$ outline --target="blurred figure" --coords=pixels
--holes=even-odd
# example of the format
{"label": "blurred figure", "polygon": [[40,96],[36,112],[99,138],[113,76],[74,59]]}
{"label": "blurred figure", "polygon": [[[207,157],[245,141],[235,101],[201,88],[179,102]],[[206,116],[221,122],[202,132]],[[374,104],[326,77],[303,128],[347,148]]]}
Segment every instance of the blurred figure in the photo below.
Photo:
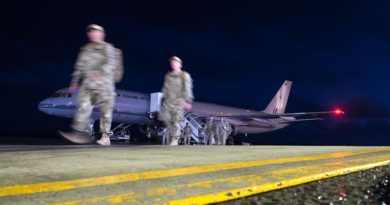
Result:
{"label": "blurred figure", "polygon": [[191,110],[192,106],[191,104],[193,100],[192,81],[190,74],[182,70],[182,62],[180,58],[174,56],[169,59],[170,61],[171,70],[166,74],[163,86],[162,91],[164,98],[159,115],[159,120],[161,120],[168,129],[169,134],[170,138],[170,145],[177,145],[181,134],[180,127],[180,122],[183,116],[184,110]]}
{"label": "blurred figure", "polygon": [[180,136],[178,141],[178,145],[184,145],[184,132],[180,132]]}
{"label": "blurred figure", "polygon": [[207,122],[206,127],[206,140],[205,144],[207,145],[211,145],[216,142],[214,140],[215,132],[215,122],[213,121],[213,117],[210,117]]}
{"label": "blurred figure", "polygon": [[191,137],[192,133],[192,129],[188,122],[187,121],[186,125],[183,130],[184,136],[184,145],[190,145],[191,138],[192,136]]}
{"label": "blurred figure", "polygon": [[221,117],[221,121],[218,123],[217,124],[217,144],[220,145],[226,145],[226,141],[228,136],[230,132],[230,125],[223,120],[225,119]]}
{"label": "blurred figure", "polygon": [[162,145],[168,145],[169,143],[168,138],[169,140],[169,134],[167,128],[164,128],[161,133],[158,134],[160,135],[162,139],[161,140]]}
{"label": "blurred figure", "polygon": [[100,128],[101,138],[95,142],[101,145],[110,145],[111,126],[113,106],[115,98],[115,83],[120,81],[123,75],[122,54],[120,50],[115,48],[110,44],[104,41],[105,37],[105,32],[103,27],[91,23],[86,29],[87,36],[90,42],[81,48],[76,62],[69,90],[76,91],[81,83],[78,95],[77,102],[77,110],[71,126],[72,131],[68,132],[59,132],[63,137],[75,143],[89,143],[90,139],[87,133],[88,125],[90,121],[92,111],[94,106],[98,107],[100,111]]}
{"label": "blurred figure", "polygon": [[206,144],[206,125],[204,124],[202,124],[201,127],[198,128],[198,133],[199,143],[202,144]]}

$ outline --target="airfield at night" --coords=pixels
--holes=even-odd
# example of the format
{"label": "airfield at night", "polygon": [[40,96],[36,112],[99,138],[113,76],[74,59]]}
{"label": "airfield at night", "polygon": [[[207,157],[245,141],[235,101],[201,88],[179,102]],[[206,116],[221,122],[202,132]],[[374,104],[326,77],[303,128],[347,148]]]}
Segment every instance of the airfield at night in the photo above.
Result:
{"label": "airfield at night", "polygon": [[[390,1],[299,1],[283,0],[279,1],[152,1],[128,2],[124,1],[90,2],[3,2],[1,33],[0,117],[0,205],[44,204],[69,205],[100,204],[221,204],[225,205],[250,204],[390,204],[390,91],[390,12]],[[80,109],[77,103],[81,87],[74,86],[72,78],[79,52],[87,49],[84,45],[92,41],[88,29],[90,24],[102,25],[103,30],[95,26],[105,41],[122,51],[124,74],[121,82],[115,85],[112,128],[105,132],[111,135],[111,146],[100,146],[95,143],[99,136],[99,108],[93,104],[86,144],[74,144],[61,137],[58,131],[69,131],[76,111]],[[164,98],[161,93],[166,73],[172,71],[172,56],[178,56],[184,71],[192,76],[194,100],[180,122],[180,129],[190,125],[190,146],[160,145],[166,124],[158,118]],[[200,130],[211,119],[218,123],[225,122],[229,132],[226,146],[219,146],[217,137],[206,146]],[[118,56],[104,50],[107,60]]]}

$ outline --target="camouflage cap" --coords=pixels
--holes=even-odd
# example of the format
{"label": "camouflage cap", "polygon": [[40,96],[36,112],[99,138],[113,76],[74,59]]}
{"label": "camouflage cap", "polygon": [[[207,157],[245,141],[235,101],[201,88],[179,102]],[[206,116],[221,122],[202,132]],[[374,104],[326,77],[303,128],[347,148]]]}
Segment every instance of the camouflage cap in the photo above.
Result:
{"label": "camouflage cap", "polygon": [[93,31],[91,30],[96,30],[104,32],[104,28],[103,27],[96,24],[91,24],[86,27],[86,32]]}
{"label": "camouflage cap", "polygon": [[173,57],[169,58],[170,61],[176,61],[182,64],[182,61],[179,57],[175,56],[171,56]]}

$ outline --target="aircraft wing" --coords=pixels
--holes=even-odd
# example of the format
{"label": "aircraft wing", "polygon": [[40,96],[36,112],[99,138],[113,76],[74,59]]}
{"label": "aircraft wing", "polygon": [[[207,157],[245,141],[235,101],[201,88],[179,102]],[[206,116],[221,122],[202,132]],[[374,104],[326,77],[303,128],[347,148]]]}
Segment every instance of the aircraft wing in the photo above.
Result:
{"label": "aircraft wing", "polygon": [[292,113],[287,113],[273,114],[269,114],[276,118],[281,117],[296,117],[313,116],[317,116],[334,115],[343,115],[344,113],[343,111],[339,110],[335,110],[333,111],[312,112],[308,112]]}
{"label": "aircraft wing", "polygon": [[293,117],[282,117],[280,123],[295,123],[300,122],[315,121],[323,120],[323,118],[309,118],[301,119],[297,119]]}
{"label": "aircraft wing", "polygon": [[[215,116],[217,117],[221,117],[229,119],[234,119],[242,121],[248,121],[253,120],[260,121],[258,120],[277,119],[283,119],[287,121],[285,122],[298,122],[318,120],[322,120],[323,119],[318,117],[321,116],[332,115],[340,115],[344,114],[344,112],[340,110],[336,110],[332,111],[312,112],[287,113],[281,113],[275,114],[261,113],[249,115],[241,115],[219,116]],[[294,119],[297,118],[301,118],[303,117],[307,117],[304,119]]]}

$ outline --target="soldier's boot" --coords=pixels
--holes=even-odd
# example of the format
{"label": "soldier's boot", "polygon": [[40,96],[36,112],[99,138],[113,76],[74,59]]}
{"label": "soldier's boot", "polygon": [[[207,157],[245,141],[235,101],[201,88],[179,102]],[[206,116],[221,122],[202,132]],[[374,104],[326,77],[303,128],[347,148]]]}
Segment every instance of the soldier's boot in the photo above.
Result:
{"label": "soldier's boot", "polygon": [[71,142],[78,144],[86,144],[91,143],[91,140],[89,134],[85,132],[74,131],[66,132],[59,131],[59,134],[66,139]]}
{"label": "soldier's boot", "polygon": [[98,144],[101,145],[111,145],[110,140],[110,138],[108,134],[104,133],[103,133],[101,138],[95,142]]}
{"label": "soldier's boot", "polygon": [[179,143],[179,137],[172,137],[171,143],[168,145],[176,145],[176,147]]}

